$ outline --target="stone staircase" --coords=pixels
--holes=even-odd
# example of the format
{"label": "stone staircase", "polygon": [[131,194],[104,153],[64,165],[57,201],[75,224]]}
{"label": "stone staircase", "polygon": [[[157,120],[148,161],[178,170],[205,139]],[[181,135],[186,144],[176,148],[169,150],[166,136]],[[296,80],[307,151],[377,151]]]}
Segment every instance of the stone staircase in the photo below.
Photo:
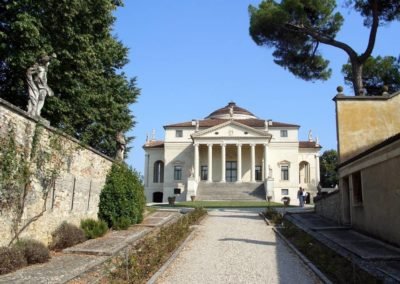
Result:
{"label": "stone staircase", "polygon": [[265,192],[264,183],[260,182],[256,183],[249,183],[245,182],[239,183],[225,183],[215,182],[211,183],[205,182],[200,182],[198,186],[196,200],[254,200],[258,201],[265,200]]}

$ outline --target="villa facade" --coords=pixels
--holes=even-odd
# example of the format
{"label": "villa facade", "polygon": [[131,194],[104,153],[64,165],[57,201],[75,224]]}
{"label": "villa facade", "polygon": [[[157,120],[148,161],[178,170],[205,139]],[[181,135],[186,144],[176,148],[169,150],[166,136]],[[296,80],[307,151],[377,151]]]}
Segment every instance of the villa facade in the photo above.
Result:
{"label": "villa facade", "polygon": [[[313,139],[310,133],[308,141],[299,141],[298,137],[299,125],[278,122],[260,119],[250,112],[231,102],[226,106],[213,112],[203,120],[196,120],[164,126],[165,132],[165,137],[163,141],[148,139],[143,147],[145,151],[145,170],[144,177],[146,197],[148,202],[165,202],[169,196],[176,196],[178,200],[190,200],[192,195],[206,200],[205,190],[214,191],[211,199],[230,199],[222,197],[222,191],[233,191],[239,188],[248,188],[250,193],[255,188],[261,189],[261,198],[265,199],[269,196],[275,201],[280,202],[282,197],[287,196],[291,198],[293,204],[297,204],[296,200],[298,188],[302,187],[313,197],[316,193],[316,188],[319,181],[319,152],[321,148],[317,140]],[[220,196],[218,190],[222,190]]]}

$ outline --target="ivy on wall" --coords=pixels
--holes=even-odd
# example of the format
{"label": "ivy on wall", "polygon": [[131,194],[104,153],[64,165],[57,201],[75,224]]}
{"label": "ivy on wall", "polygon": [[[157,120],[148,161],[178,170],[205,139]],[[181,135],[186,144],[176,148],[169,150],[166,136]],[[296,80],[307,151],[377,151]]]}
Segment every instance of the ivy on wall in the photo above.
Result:
{"label": "ivy on wall", "polygon": [[[65,139],[61,139],[57,133],[47,132],[49,135],[43,135],[44,126],[39,123],[35,125],[33,131],[30,123],[26,124],[22,141],[17,142],[15,127],[10,121],[7,130],[0,135],[0,214],[7,212],[12,214],[12,238],[9,245],[19,238],[20,234],[31,224],[37,220],[46,212],[48,196],[51,189],[55,189],[55,183],[66,161],[71,159],[74,148],[71,144],[66,143]],[[39,184],[41,189],[42,206],[40,211],[26,220],[22,220],[23,215],[27,205],[27,197],[29,193],[33,191],[34,184]]]}

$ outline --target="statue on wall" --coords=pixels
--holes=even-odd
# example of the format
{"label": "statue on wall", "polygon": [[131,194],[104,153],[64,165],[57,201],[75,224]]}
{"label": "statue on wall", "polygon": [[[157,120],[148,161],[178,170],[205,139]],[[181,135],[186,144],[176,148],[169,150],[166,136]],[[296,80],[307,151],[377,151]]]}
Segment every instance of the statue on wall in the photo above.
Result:
{"label": "statue on wall", "polygon": [[123,132],[119,131],[116,135],[117,149],[115,159],[118,161],[123,161],[124,159],[124,153],[126,149],[126,141]]}
{"label": "statue on wall", "polygon": [[28,92],[29,100],[27,108],[29,114],[35,117],[39,117],[45,101],[46,96],[53,96],[54,94],[50,87],[47,84],[47,77],[48,67],[52,59],[56,58],[56,54],[52,54],[51,56],[45,55],[38,59],[38,61],[31,67],[27,69],[26,78],[28,86]]}
{"label": "statue on wall", "polygon": [[229,110],[229,114],[232,119],[233,117],[234,111],[233,106],[230,106]]}

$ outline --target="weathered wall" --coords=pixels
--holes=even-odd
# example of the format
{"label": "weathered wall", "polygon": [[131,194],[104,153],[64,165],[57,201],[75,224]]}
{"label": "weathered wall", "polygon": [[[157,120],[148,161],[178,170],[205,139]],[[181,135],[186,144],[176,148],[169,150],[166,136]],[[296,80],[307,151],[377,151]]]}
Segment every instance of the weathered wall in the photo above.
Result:
{"label": "weathered wall", "polygon": [[334,221],[338,223],[342,222],[341,221],[340,211],[338,209],[338,204],[340,204],[340,196],[339,191],[335,191],[321,196],[319,196],[314,199],[315,209],[316,213],[324,217]]}
{"label": "weathered wall", "polygon": [[[53,184],[47,187],[49,191],[45,202],[43,198],[45,188],[36,175],[32,175],[31,183],[26,200],[26,204],[22,219],[21,226],[40,213],[44,207],[46,211],[22,233],[21,237],[28,237],[39,240],[47,244],[51,241],[51,232],[64,221],[79,225],[81,218],[97,218],[99,195],[105,181],[106,176],[114,161],[89,147],[83,146],[76,140],[62,133],[51,127],[43,125],[23,111],[0,99],[0,137],[5,137],[12,128],[18,150],[32,151],[32,142],[35,131],[39,126],[42,130],[38,140],[41,151],[50,155],[52,165],[61,165],[55,170],[58,177]],[[0,215],[0,225],[1,231],[0,246],[7,245],[12,237],[13,214],[11,210],[1,210]],[[56,141],[61,148],[56,151],[52,148],[52,141]],[[32,164],[31,168],[32,172],[37,172],[36,166]]]}
{"label": "weathered wall", "polygon": [[339,95],[335,97],[336,107],[337,128],[339,157],[341,163],[392,136],[400,132],[400,92],[391,95],[375,96],[348,96]]}
{"label": "weathered wall", "polygon": [[[400,160],[400,139],[366,156],[340,168],[340,178],[349,178],[349,204],[351,223],[354,228],[367,232],[372,235],[395,244],[400,245],[400,205],[400,180],[399,176]],[[362,202],[355,202],[352,175],[358,171],[361,175]]]}

